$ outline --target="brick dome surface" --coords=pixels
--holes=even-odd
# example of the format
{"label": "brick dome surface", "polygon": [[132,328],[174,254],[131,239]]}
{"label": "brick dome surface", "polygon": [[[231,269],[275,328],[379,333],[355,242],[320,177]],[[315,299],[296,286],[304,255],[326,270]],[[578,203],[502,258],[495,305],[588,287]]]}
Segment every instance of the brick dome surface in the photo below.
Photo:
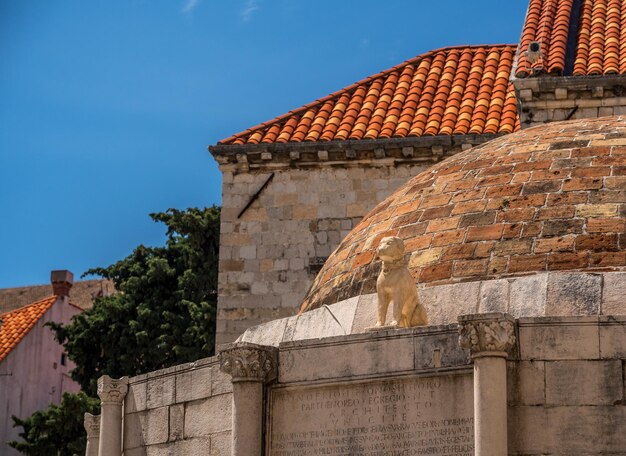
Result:
{"label": "brick dome surface", "polygon": [[409,268],[417,283],[429,285],[515,276],[544,271],[626,270],[626,120],[620,116],[553,123],[528,129],[489,142],[443,161],[413,178],[369,213],[342,242],[326,262],[301,305],[301,312],[374,291],[380,265],[375,256],[375,250],[382,236],[400,236],[405,242]]}

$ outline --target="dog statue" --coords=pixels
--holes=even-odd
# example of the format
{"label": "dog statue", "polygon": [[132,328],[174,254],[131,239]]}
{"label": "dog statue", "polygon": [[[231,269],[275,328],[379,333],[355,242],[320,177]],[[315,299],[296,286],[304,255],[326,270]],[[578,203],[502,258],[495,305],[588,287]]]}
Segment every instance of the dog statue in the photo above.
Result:
{"label": "dog statue", "polygon": [[386,237],[381,240],[377,249],[377,255],[382,262],[382,269],[377,279],[378,313],[376,325],[372,329],[384,328],[389,305],[392,304],[393,318],[389,326],[405,328],[429,324],[425,309],[420,303],[415,283],[404,260],[405,249],[403,240],[397,237]]}

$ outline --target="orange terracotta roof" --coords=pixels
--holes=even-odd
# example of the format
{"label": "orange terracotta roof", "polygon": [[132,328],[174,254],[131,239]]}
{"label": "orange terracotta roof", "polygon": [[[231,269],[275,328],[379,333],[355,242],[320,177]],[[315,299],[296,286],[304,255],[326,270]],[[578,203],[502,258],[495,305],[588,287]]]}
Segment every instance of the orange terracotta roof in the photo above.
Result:
{"label": "orange terracotta roof", "polygon": [[2,322],[0,325],[0,361],[2,361],[8,354],[30,330],[50,307],[57,301],[57,296],[52,296],[10,312],[0,314],[0,319]]}
{"label": "orange terracotta roof", "polygon": [[390,69],[374,75],[310,104],[218,142],[222,145],[397,138],[436,135],[499,133],[511,133],[519,128],[514,91],[509,81],[516,45],[491,45],[454,47],[432,51],[414,58]]}
{"label": "orange terracotta roof", "polygon": [[[626,73],[626,3],[622,0],[530,0],[529,6],[520,42],[520,52],[515,77],[524,78],[533,74],[568,75],[582,76]],[[531,64],[524,53],[532,41],[541,42],[543,57]],[[566,55],[570,39],[574,46],[570,56]],[[577,20],[573,27],[569,27],[572,19]]]}
{"label": "orange terracotta roof", "polygon": [[579,28],[577,49],[574,70],[574,75],[626,74],[626,23],[623,29],[620,25],[622,21],[626,21],[626,4],[620,0],[583,0]]}
{"label": "orange terracotta roof", "polygon": [[[566,51],[570,19],[573,4],[573,0],[530,0],[525,23],[522,32],[520,43],[520,52],[516,74],[518,78],[529,76],[533,70],[542,69],[551,74],[558,75],[563,74],[565,66]],[[531,65],[524,53],[532,41],[538,41],[542,44],[543,57]]]}

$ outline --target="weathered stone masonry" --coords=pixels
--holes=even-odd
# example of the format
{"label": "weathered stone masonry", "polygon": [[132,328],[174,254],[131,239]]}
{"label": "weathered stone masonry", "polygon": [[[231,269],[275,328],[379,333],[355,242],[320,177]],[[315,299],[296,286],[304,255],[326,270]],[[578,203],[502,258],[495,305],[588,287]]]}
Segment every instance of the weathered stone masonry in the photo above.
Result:
{"label": "weathered stone masonry", "polygon": [[[328,429],[327,423],[314,420],[323,413],[308,412],[312,418],[302,424],[296,407],[280,408],[278,396],[286,391],[298,396],[324,386],[333,391],[343,391],[363,385],[397,384],[405,379],[420,383],[431,379],[448,384],[459,394],[442,397],[436,404],[458,418],[467,414],[465,404],[479,398],[470,383],[481,379],[470,373],[479,364],[502,351],[498,371],[482,380],[497,380],[499,397],[481,398],[479,405],[507,414],[498,423],[503,431],[496,433],[488,426],[482,435],[479,423],[481,408],[474,407],[476,441],[488,444],[506,443],[508,452],[494,446],[493,451],[475,454],[514,455],[566,454],[571,455],[622,455],[626,444],[625,367],[626,319],[614,316],[542,317],[511,319],[504,316],[514,330],[514,340],[510,331],[496,332],[507,337],[487,341],[479,326],[492,315],[481,314],[461,319],[461,323],[404,330],[363,333],[355,328],[346,336],[327,337],[326,309],[308,312],[306,340],[296,337],[290,327],[296,319],[264,325],[246,333],[252,343],[239,343],[227,348],[225,359],[242,353],[245,357],[239,368],[249,367],[245,376],[235,371],[234,379],[220,370],[217,357],[158,371],[129,379],[128,393],[124,399],[124,454],[129,456],[174,454],[223,456],[231,454],[261,454],[252,452],[230,453],[236,447],[253,441],[232,429],[234,387],[247,378],[255,382],[275,378],[264,376],[259,369],[266,365],[252,351],[278,352],[278,362],[269,366],[277,373],[277,379],[264,384],[263,394],[268,412],[264,417],[267,433],[257,435],[270,454],[276,436],[275,425],[298,423],[299,427],[314,431]],[[468,323],[477,325],[477,347],[464,350],[459,343],[458,327],[466,327]],[[355,307],[344,301],[333,308],[340,314]],[[478,392],[490,395],[497,391],[486,387]],[[422,419],[433,416],[429,411]]]}
{"label": "weathered stone masonry", "polygon": [[574,76],[554,78],[550,76],[525,79],[512,79],[519,105],[520,120],[522,128],[555,121],[593,118],[626,114],[626,77],[622,75],[608,75],[604,76]]}
{"label": "weathered stone masonry", "polygon": [[216,146],[210,148],[223,174],[222,218],[221,225],[217,344],[232,341],[248,327],[278,318],[293,315],[322,264],[352,228],[375,206],[409,178],[447,156],[494,138],[496,135],[465,135],[459,136],[414,138],[391,140],[328,142],[322,143]]}

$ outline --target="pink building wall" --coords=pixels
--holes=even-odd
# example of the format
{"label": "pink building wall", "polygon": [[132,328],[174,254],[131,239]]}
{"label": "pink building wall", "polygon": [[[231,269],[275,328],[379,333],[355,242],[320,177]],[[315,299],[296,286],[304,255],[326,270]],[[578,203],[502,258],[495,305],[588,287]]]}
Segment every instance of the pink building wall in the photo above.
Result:
{"label": "pink building wall", "polygon": [[80,313],[80,309],[70,304],[68,297],[59,297],[34,326],[0,363],[0,455],[18,455],[19,453],[6,445],[7,441],[16,440],[22,428],[13,428],[12,414],[24,419],[37,410],[43,409],[54,403],[59,403],[64,392],[79,392],[80,386],[70,378],[70,371],[74,368],[74,364],[66,358],[64,366],[62,363],[63,347],[55,340],[52,330],[44,324],[50,321],[61,323],[68,323],[73,315]]}

